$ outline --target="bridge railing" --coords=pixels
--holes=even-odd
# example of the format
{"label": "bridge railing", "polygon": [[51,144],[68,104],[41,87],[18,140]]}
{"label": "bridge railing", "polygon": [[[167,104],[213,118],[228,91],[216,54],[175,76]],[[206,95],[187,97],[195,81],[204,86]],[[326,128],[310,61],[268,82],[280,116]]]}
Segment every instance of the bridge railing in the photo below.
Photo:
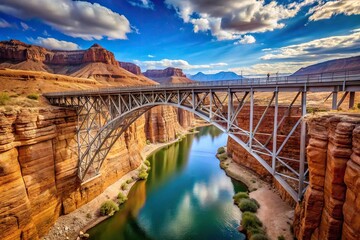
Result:
{"label": "bridge railing", "polygon": [[206,81],[202,82],[184,83],[173,83],[153,85],[136,85],[120,87],[102,88],[92,90],[57,92],[44,94],[44,96],[62,96],[90,94],[101,94],[112,93],[115,91],[124,92],[145,90],[148,91],[153,89],[166,88],[178,88],[187,87],[185,88],[194,87],[212,87],[241,86],[251,87],[251,86],[295,84],[310,83],[322,83],[341,82],[345,83],[351,81],[360,81],[360,69],[347,71],[324,72],[315,74],[297,75],[255,78],[245,78],[237,80]]}

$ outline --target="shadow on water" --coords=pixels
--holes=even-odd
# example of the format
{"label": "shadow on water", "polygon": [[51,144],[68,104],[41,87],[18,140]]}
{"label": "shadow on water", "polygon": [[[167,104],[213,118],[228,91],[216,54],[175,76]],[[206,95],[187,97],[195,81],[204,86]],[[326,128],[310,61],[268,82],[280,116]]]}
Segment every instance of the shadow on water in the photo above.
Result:
{"label": "shadow on water", "polygon": [[113,240],[146,239],[245,239],[244,235],[235,230],[239,224],[241,216],[240,211],[233,204],[232,197],[235,192],[246,189],[245,185],[229,178],[219,167],[219,162],[215,157],[217,148],[226,144],[226,135],[216,128],[211,126],[199,128],[199,134],[189,135],[180,142],[158,151],[147,159],[151,162],[151,168],[148,180],[138,182],[133,186],[129,194],[128,200],[114,216],[99,224],[89,231],[91,239]]}

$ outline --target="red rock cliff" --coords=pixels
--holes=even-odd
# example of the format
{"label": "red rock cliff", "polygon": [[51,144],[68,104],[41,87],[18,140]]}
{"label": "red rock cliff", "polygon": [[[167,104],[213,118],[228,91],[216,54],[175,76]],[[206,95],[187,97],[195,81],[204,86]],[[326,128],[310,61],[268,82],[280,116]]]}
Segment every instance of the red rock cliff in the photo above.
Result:
{"label": "red rock cliff", "polygon": [[49,50],[45,48],[33,45],[29,45],[16,40],[11,40],[9,41],[4,41],[0,42],[0,63],[8,61],[13,62],[31,61],[40,62],[51,65],[77,65],[85,63],[100,62],[116,66],[118,66],[118,62],[115,59],[114,54],[108,51],[97,44],[95,44],[88,49],[87,50],[69,51]]}
{"label": "red rock cliff", "polygon": [[[57,109],[46,109],[22,110],[17,114],[6,114],[0,113],[0,239],[37,239],[45,234],[60,215],[73,211],[97,196],[108,186],[125,174],[140,165],[141,160],[140,151],[146,143],[146,139],[152,139],[156,141],[165,141],[172,140],[176,137],[176,133],[183,130],[177,121],[176,111],[172,108],[157,107],[145,116],[140,117],[117,141],[108,155],[101,169],[101,176],[81,185],[77,178],[77,155],[75,135],[77,118],[74,111]],[[150,119],[153,124],[161,127],[145,132],[145,125],[149,125]]]}
{"label": "red rock cliff", "polygon": [[142,75],[142,73],[140,67],[133,63],[127,62],[119,62],[120,67],[121,67],[130,72],[136,75]]}
{"label": "red rock cliff", "polygon": [[307,240],[342,239],[351,240],[360,239],[360,149],[360,115],[325,115],[317,117],[310,118],[308,122],[308,131],[310,135],[309,144],[307,148],[307,156],[309,165],[310,179],[310,184],[301,203],[296,206],[294,226],[295,234],[297,238]]}
{"label": "red rock cliff", "polygon": [[173,76],[182,77],[186,77],[186,76],[182,71],[182,70],[178,68],[168,67],[168,68],[161,70],[148,70],[143,74],[147,77],[152,78],[172,77]]}

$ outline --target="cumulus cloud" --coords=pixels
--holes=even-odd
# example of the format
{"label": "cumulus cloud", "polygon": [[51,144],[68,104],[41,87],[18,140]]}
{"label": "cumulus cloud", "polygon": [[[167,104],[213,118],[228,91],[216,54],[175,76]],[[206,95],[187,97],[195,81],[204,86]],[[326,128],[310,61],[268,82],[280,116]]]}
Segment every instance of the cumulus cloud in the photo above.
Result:
{"label": "cumulus cloud", "polygon": [[154,3],[152,1],[148,0],[128,0],[129,3],[133,6],[135,6],[143,8],[154,9]]}
{"label": "cumulus cloud", "polygon": [[76,50],[80,49],[79,45],[76,44],[76,43],[59,40],[58,40],[54,38],[45,38],[39,37],[35,39],[29,38],[28,41],[30,41],[30,42],[49,49],[60,50]]}
{"label": "cumulus cloud", "polygon": [[10,24],[5,20],[1,18],[0,19],[0,28],[4,28],[11,27],[11,24]]}
{"label": "cumulus cloud", "polygon": [[240,38],[240,40],[234,43],[235,45],[242,44],[252,44],[256,42],[256,39],[251,35],[244,35],[244,36]]}
{"label": "cumulus cloud", "polygon": [[227,63],[218,63],[199,65],[192,65],[187,62],[187,61],[179,59],[180,60],[163,59],[162,60],[156,61],[144,61],[134,60],[134,63],[138,65],[143,69],[161,69],[165,68],[170,67],[180,68],[185,70],[196,69],[205,69],[218,67],[227,66]]}
{"label": "cumulus cloud", "polygon": [[208,31],[219,40],[227,40],[240,39],[243,34],[259,32],[265,32],[284,27],[284,25],[281,20],[292,18],[299,12],[302,7],[313,4],[316,0],[306,0],[299,3],[295,2],[287,5],[282,5],[274,1],[267,3],[263,0],[244,0],[240,1],[226,0],[165,0],[167,5],[174,8],[185,23],[192,23],[194,27],[194,32],[204,31]]}
{"label": "cumulus cloud", "polygon": [[230,68],[229,71],[231,71],[235,72],[240,75],[241,74],[245,75],[258,76],[263,76],[270,72],[271,75],[275,75],[277,73],[287,74],[292,73],[298,70],[302,67],[305,67],[317,63],[313,61],[305,61],[303,62],[289,62],[267,63],[263,63],[257,64],[247,67],[238,67]]}
{"label": "cumulus cloud", "polygon": [[344,57],[349,57],[360,53],[360,32],[356,31],[348,35],[336,36],[322,38],[299,44],[284,47],[270,51],[269,53],[260,58],[263,60],[287,60],[291,59],[302,60],[307,60],[326,59]]}
{"label": "cumulus cloud", "polygon": [[360,1],[358,0],[341,0],[337,1],[334,1],[322,2],[318,5],[310,9],[308,13],[308,14],[312,15],[309,18],[310,21],[316,21],[325,19],[329,19],[334,16],[339,14],[350,15],[359,15],[360,13]]}
{"label": "cumulus cloud", "polygon": [[85,1],[59,0],[55,1],[41,0],[23,1],[25,0],[2,0],[0,3],[0,12],[14,16],[23,19],[41,19],[44,23],[65,34],[74,37],[78,37],[87,40],[91,40],[95,39],[99,40],[106,36],[109,39],[127,39],[126,34],[131,32],[130,23],[126,17],[96,3],[93,4]]}

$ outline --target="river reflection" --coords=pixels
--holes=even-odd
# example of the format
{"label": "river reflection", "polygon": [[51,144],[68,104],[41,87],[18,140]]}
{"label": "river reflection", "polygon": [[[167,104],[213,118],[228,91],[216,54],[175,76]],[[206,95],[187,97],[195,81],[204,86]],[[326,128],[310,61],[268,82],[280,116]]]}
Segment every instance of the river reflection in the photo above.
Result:
{"label": "river reflection", "polygon": [[236,230],[241,217],[240,211],[233,205],[232,198],[235,191],[244,190],[244,185],[227,177],[219,167],[219,162],[214,156],[218,147],[225,145],[227,136],[213,126],[199,128],[199,134],[189,135],[179,143],[174,144],[157,152],[148,158],[151,163],[151,170],[147,181],[141,181],[135,184],[129,194],[129,199],[114,216],[101,223],[89,231],[91,239],[101,239],[108,240],[117,239],[121,240],[138,239],[246,239],[243,235]]}

